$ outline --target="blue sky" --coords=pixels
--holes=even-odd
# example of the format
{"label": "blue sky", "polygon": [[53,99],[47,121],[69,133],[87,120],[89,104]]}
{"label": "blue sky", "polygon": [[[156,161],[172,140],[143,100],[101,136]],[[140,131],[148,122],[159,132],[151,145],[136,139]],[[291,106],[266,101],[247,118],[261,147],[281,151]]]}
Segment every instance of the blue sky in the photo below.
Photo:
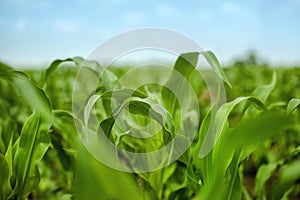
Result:
{"label": "blue sky", "polygon": [[102,42],[119,33],[133,29],[147,27],[156,27],[165,28],[177,31],[190,37],[205,49],[213,50],[222,63],[226,64],[238,57],[244,56],[247,50],[256,50],[262,58],[274,64],[294,65],[300,63],[300,0],[286,0],[218,1],[214,0],[208,1],[197,0],[183,1],[154,1],[146,0],[134,1],[112,0],[0,0],[0,59],[16,67],[45,65],[53,59],[79,55],[85,57]]}

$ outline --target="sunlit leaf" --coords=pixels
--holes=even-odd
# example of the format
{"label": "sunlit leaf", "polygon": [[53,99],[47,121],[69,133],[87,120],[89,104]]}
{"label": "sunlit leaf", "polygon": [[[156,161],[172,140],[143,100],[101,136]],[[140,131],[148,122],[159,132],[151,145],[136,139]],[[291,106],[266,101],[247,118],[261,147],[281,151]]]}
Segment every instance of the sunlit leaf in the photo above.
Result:
{"label": "sunlit leaf", "polygon": [[15,190],[18,198],[22,198],[27,195],[26,190],[26,185],[34,178],[33,174],[36,174],[35,170],[35,166],[42,158],[46,152],[48,148],[50,143],[50,139],[47,132],[41,129],[41,113],[35,112],[27,119],[22,130],[17,151],[15,157],[14,161],[14,165],[17,181]]}
{"label": "sunlit leaf", "polygon": [[290,114],[300,105],[300,99],[293,99],[289,101],[287,109],[287,113]]}

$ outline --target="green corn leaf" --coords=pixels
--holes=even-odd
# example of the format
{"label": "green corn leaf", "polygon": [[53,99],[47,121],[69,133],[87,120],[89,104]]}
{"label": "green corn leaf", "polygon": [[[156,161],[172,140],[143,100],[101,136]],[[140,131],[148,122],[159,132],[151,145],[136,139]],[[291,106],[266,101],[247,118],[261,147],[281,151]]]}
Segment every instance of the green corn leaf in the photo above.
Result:
{"label": "green corn leaf", "polygon": [[102,94],[101,93],[101,98],[104,99],[109,99],[113,98],[117,100],[118,100],[118,102],[122,103],[124,100],[129,98],[132,97],[146,98],[147,96],[147,95],[143,93],[136,90],[128,89],[124,88],[126,89],[122,89],[111,91],[107,91]]}
{"label": "green corn leaf", "polygon": [[[223,136],[223,140],[220,141],[223,142],[220,152],[223,152],[221,156],[228,153],[228,148],[234,149],[235,153],[234,154],[239,158],[231,160],[231,165],[238,166],[240,162],[250,155],[259,144],[268,139],[279,133],[281,129],[285,127],[290,124],[290,120],[285,116],[278,113],[270,112],[265,112],[254,119],[250,119],[241,123],[236,127],[230,130],[227,134]],[[270,172],[276,168],[276,164],[273,166],[269,165],[267,169],[262,168],[262,172],[257,173],[256,189],[259,199],[263,199],[263,190],[265,181],[271,176]],[[229,189],[229,191],[234,191],[235,194],[238,191],[236,187],[234,189],[232,184]],[[238,177],[238,172],[231,172],[234,177]],[[231,176],[230,182],[233,181]],[[231,199],[230,195],[227,199]],[[265,170],[270,170],[269,173]],[[263,175],[259,174],[264,173]]]}
{"label": "green corn leaf", "polygon": [[241,183],[241,179],[239,171],[241,150],[239,149],[237,149],[234,153],[233,157],[232,159],[228,170],[229,170],[231,176],[228,185],[227,183],[228,188],[225,189],[225,195],[227,198],[228,199],[239,199],[241,198],[242,190]]}
{"label": "green corn leaf", "polygon": [[41,178],[40,179],[40,174],[37,166],[36,165],[31,168],[27,179],[26,178],[26,183],[25,183],[23,192],[22,196],[25,197],[29,195],[29,194],[33,192],[33,190],[37,187],[39,183]]}
{"label": "green corn leaf", "polygon": [[199,137],[196,145],[193,151],[193,163],[197,170],[197,173],[199,174],[195,174],[195,172],[191,170],[190,169],[190,173],[189,173],[191,176],[195,181],[195,182],[199,182],[196,180],[201,180],[202,182],[206,182],[207,179],[208,181],[209,175],[209,169],[211,169],[211,155],[209,155],[203,158],[204,159],[199,159],[199,155],[200,149],[203,144],[204,139],[207,133],[208,133],[210,122],[212,115],[216,111],[212,110],[209,110],[207,114],[205,116],[201,124],[199,132]]}
{"label": "green corn leaf", "polygon": [[[161,118],[161,114],[160,114],[152,109],[151,106],[145,101],[141,99],[143,99],[147,97],[146,95],[138,91],[130,89],[122,89],[118,90],[112,91],[107,91],[100,95],[94,95],[90,97],[88,101],[84,110],[84,122],[87,127],[88,123],[92,109],[97,101],[100,99],[104,99],[111,100],[112,98],[118,101],[121,105],[119,108],[115,109],[115,113],[111,113],[111,116],[107,118],[107,119],[103,121],[103,128],[109,132],[110,132],[110,128],[109,128],[114,122],[114,120],[119,114],[123,108],[128,107],[130,111],[134,114],[141,114],[147,116],[151,115],[150,116],[157,120],[158,122],[163,123]],[[174,126],[172,123],[171,118],[169,115],[166,119],[168,124],[172,131],[173,129],[174,131]],[[166,114],[168,114],[167,111]]]}
{"label": "green corn leaf", "polygon": [[[240,184],[234,186],[233,182],[233,178],[239,178],[237,171],[240,162],[250,155],[259,144],[279,133],[281,129],[289,125],[290,121],[287,117],[278,113],[270,112],[265,112],[254,119],[250,119],[241,123],[236,127],[232,129],[225,135],[223,137],[221,141],[224,144],[220,144],[220,156],[228,154],[230,148],[234,150],[234,154],[237,159],[233,158],[231,162],[231,166],[236,166],[235,171],[231,171],[230,187],[229,190],[235,193],[240,189]],[[263,199],[263,190],[264,182],[271,176],[270,172],[269,175],[266,170],[275,170],[276,164],[273,166],[271,166],[267,169],[263,169],[264,171],[258,173],[265,173],[262,175],[256,174],[259,179],[256,183],[258,184],[256,188],[259,197],[259,199]],[[220,163],[219,159],[216,156],[217,163],[214,164]],[[228,199],[232,199],[232,197],[228,195]]]}
{"label": "green corn leaf", "polygon": [[170,136],[171,138],[174,137],[174,132],[171,132],[175,130],[174,124],[170,115],[166,110],[164,114],[163,114],[152,108],[151,105],[141,99],[133,98],[131,98],[123,103],[113,114],[113,115],[108,118],[104,120],[100,123],[99,131],[100,130],[104,131],[104,134],[109,138],[111,134],[111,131],[116,119],[122,110],[122,109],[127,108],[129,109],[130,113],[135,114],[139,114],[152,118],[158,122],[163,128],[164,132]]}
{"label": "green corn leaf", "polygon": [[258,171],[256,175],[255,188],[255,193],[256,197],[260,200],[266,200],[266,196],[265,185],[268,179],[271,177],[277,166],[277,164],[275,163],[269,163],[271,164],[263,165],[261,166]]}
{"label": "green corn leaf", "polygon": [[[84,127],[83,122],[72,113],[68,111],[62,110],[53,110],[54,120],[53,126],[52,127],[56,134],[51,134],[51,143],[57,152],[57,155],[63,168],[66,170],[72,170],[74,169],[73,162],[74,158],[70,155],[75,155],[76,151],[75,146],[77,138],[77,132],[76,128],[80,129]],[[76,123],[78,127],[75,126],[75,122]]]}
{"label": "green corn leaf", "polygon": [[65,118],[63,117],[67,118],[71,118],[75,120],[80,121],[80,119],[75,117],[73,114],[73,113],[70,112],[65,110],[53,110],[53,113],[54,117],[61,118]]}
{"label": "green corn leaf", "polygon": [[6,79],[10,79],[11,76],[13,72],[13,69],[11,67],[0,62],[0,77],[2,77]]}
{"label": "green corn leaf", "polygon": [[5,156],[6,159],[9,167],[9,176],[12,176],[13,172],[12,173],[13,167],[13,143],[12,145],[14,133],[14,131],[11,135],[11,137],[6,151]]}
{"label": "green corn leaf", "polygon": [[197,64],[198,60],[199,53],[195,52],[190,52],[192,53],[187,53],[180,55],[176,61],[174,67],[172,68],[178,72],[188,79],[192,73],[194,71]]}
{"label": "green corn leaf", "polygon": [[29,193],[27,192],[33,189],[33,188],[28,188],[27,184],[32,185],[32,187],[36,186],[36,184],[32,184],[32,180],[36,177],[35,165],[40,161],[46,152],[48,148],[50,143],[50,139],[48,134],[49,133],[42,129],[41,124],[42,123],[41,118],[41,114],[35,111],[26,121],[23,128],[20,136],[19,143],[14,160],[14,165],[16,177],[16,184],[15,193],[18,199],[21,199]]}
{"label": "green corn leaf", "polygon": [[9,117],[9,110],[10,104],[6,99],[0,98],[0,116],[4,118],[5,117]]}
{"label": "green corn leaf", "polygon": [[[226,185],[220,186],[225,183],[223,183],[227,168],[228,168],[233,158],[234,152],[234,147],[227,140],[229,127],[228,117],[234,108],[239,104],[246,101],[249,101],[259,106],[262,110],[266,110],[266,108],[262,102],[258,99],[249,95],[248,97],[239,97],[232,101],[222,105],[220,108],[213,108],[213,110],[207,114],[203,121],[200,130],[199,134],[200,140],[205,134],[204,141],[197,141],[202,145],[196,144],[197,149],[201,146],[198,154],[198,158],[194,156],[195,163],[200,163],[200,167],[199,170],[202,175],[204,187],[200,195],[203,195],[203,199],[218,199],[222,198],[226,195],[225,190]],[[238,184],[234,181],[238,181],[238,176],[232,180],[231,187],[237,187]],[[215,193],[213,189],[216,188],[221,188],[222,193]],[[234,172],[237,173],[237,167],[238,163],[232,164],[235,168]],[[238,195],[241,193],[231,193],[229,192],[228,195]],[[234,189],[229,188],[229,191],[231,191]],[[214,150],[211,152],[212,148]]]}
{"label": "green corn leaf", "polygon": [[[285,116],[278,113],[270,112],[266,112],[253,119],[245,121],[236,127],[231,129],[227,129],[221,136],[218,142],[211,153],[206,156],[202,162],[206,161],[210,163],[210,168],[204,168],[208,174],[205,180],[203,189],[200,194],[206,199],[216,199],[225,198],[226,191],[234,191],[238,185],[236,185],[235,180],[237,178],[237,168],[231,172],[231,178],[228,182],[232,184],[226,186],[224,179],[229,166],[237,167],[240,162],[248,156],[254,150],[253,146],[255,147],[267,139],[279,133],[280,130],[290,124],[290,120]],[[224,187],[220,190],[224,193],[215,193],[213,188],[218,188]],[[237,195],[236,191],[233,193],[227,193],[230,200],[232,194]],[[207,159],[211,157],[211,161]],[[230,188],[225,189],[226,187]]]}
{"label": "green corn leaf", "polygon": [[[7,178],[8,176],[7,180],[2,183],[0,179],[0,185],[4,185],[3,186],[2,190],[3,189],[0,193],[1,194],[2,194],[3,199],[7,199],[9,195],[12,191],[11,185],[10,183],[10,179],[13,175],[13,147],[12,142],[14,134],[13,132],[11,135],[11,137],[5,154],[5,158],[7,163],[8,171],[5,170],[5,166],[4,168],[3,166],[3,176],[4,174]],[[0,199],[1,199],[1,195],[0,194]],[[2,167],[0,167],[1,170],[2,168]],[[0,189],[1,190],[1,187]]]}
{"label": "green corn leaf", "polygon": [[131,199],[135,200],[144,199],[148,199],[146,195],[142,195],[142,193],[139,189],[136,181],[132,175],[115,170],[104,165],[91,156],[83,146],[80,143],[78,147],[79,151],[78,156],[76,160],[76,171],[77,177],[75,183],[74,191],[76,199]]}
{"label": "green corn leaf", "polygon": [[279,133],[279,130],[288,125],[291,124],[291,120],[286,116],[279,113],[273,112],[265,112],[257,117],[253,119],[246,120],[246,121],[241,123],[236,127],[230,130],[230,132],[225,136],[227,137],[225,143],[233,147],[240,148],[238,147],[256,146],[265,140]]}
{"label": "green corn leaf", "polygon": [[[270,95],[270,94],[274,89],[276,85],[277,79],[277,75],[276,71],[274,71],[271,83],[265,85],[261,85],[257,87],[256,88],[250,95],[258,99],[264,104],[266,104],[267,100]],[[243,117],[246,118],[250,118],[254,116],[259,114],[259,112],[257,112],[257,107],[256,109],[255,105],[249,105],[249,103],[246,103],[245,105],[245,109],[246,111]]]}
{"label": "green corn leaf", "polygon": [[300,103],[300,99],[291,99],[288,104],[287,109],[287,113],[288,115],[292,113],[298,106],[299,108]]}
{"label": "green corn leaf", "polygon": [[101,87],[102,85],[103,92],[110,90],[114,90],[119,88],[118,81],[118,77],[111,71],[106,67],[100,65],[97,61],[93,60],[86,60],[81,64],[81,68],[79,72],[79,78],[86,81],[86,80],[93,81],[93,80],[97,81],[101,80],[102,84]]}
{"label": "green corn leaf", "polygon": [[[262,109],[265,110],[267,109],[263,103],[258,98],[250,96],[246,97],[239,97],[232,101],[221,106],[216,112],[213,120],[211,122],[209,117],[205,119],[207,120],[202,123],[208,124],[213,123],[210,125],[212,128],[206,131],[210,131],[207,133],[200,132],[199,134],[202,135],[206,135],[205,137],[199,153],[200,158],[204,157],[210,152],[220,136],[225,129],[228,128],[228,117],[234,108],[235,107],[239,104],[245,101],[249,101],[257,105]],[[209,125],[205,125],[206,127]]]}
{"label": "green corn leaf", "polygon": [[271,109],[279,107],[283,107],[287,106],[287,103],[282,101],[278,101],[270,104],[269,103],[268,110],[273,110]]}
{"label": "green corn leaf", "polygon": [[162,175],[162,171],[153,171],[155,172],[151,172],[149,175],[148,181],[151,187],[155,192],[157,196],[158,199],[161,199],[162,197],[163,188]]}
{"label": "green corn leaf", "polygon": [[52,123],[52,109],[50,101],[43,90],[36,85],[31,79],[29,79],[28,75],[22,72],[15,71],[13,77],[14,82],[19,90],[21,95],[21,98],[29,105],[32,110],[41,113],[44,124],[48,126],[48,129]]}
{"label": "green corn leaf", "polygon": [[201,53],[206,59],[210,65],[213,69],[220,77],[230,88],[232,87],[230,82],[222,68],[217,58],[213,52],[211,51],[204,51],[206,52],[201,52]]}
{"label": "green corn leaf", "polygon": [[282,198],[282,197],[290,188],[300,177],[300,160],[297,160],[293,162],[285,166],[284,166],[280,169],[280,173],[279,173],[277,182],[272,186],[271,193],[271,199],[278,200]]}
{"label": "green corn leaf", "polygon": [[[106,103],[108,104],[106,110],[111,110],[111,105],[112,107],[111,100],[117,100],[117,101],[122,104],[125,100],[131,97],[135,97],[144,98],[148,97],[144,94],[138,91],[130,89],[122,89],[118,90],[112,91],[107,91],[100,95],[93,95],[89,98],[85,108],[84,111],[84,118],[83,120],[87,128],[91,112],[96,102],[100,99],[108,101]],[[112,114],[111,111],[107,114],[111,115]]]}
{"label": "green corn leaf", "polygon": [[[178,108],[179,110],[179,105],[178,100],[173,92],[174,91],[178,93],[177,96],[183,97],[188,92],[185,88],[186,81],[188,81],[190,76],[195,69],[196,63],[197,65],[198,57],[199,53],[187,53],[179,56],[179,57],[176,61],[174,67],[173,67],[175,71],[172,73],[169,79],[164,86],[161,91],[161,96],[164,106],[171,114],[174,118],[175,120],[175,113]],[[180,73],[183,77],[179,76],[178,73]],[[173,91],[172,91],[168,88],[173,88]]]}
{"label": "green corn leaf", "polygon": [[[73,88],[73,105],[78,107],[78,111],[77,116],[82,114],[84,111],[86,103],[89,101],[90,97],[96,94],[102,94],[108,91],[114,91],[120,89],[117,76],[106,68],[100,65],[97,61],[92,60],[88,60],[83,62],[81,67],[77,74],[77,80]],[[100,108],[106,111],[99,114],[104,118],[111,114],[111,102],[109,98],[102,99],[103,106]],[[80,93],[82,95],[76,95]]]}
{"label": "green corn leaf", "polygon": [[2,200],[6,199],[5,195],[5,191],[6,192],[4,187],[8,184],[9,176],[9,166],[4,155],[0,153],[0,167],[1,171],[0,176],[0,199]]}
{"label": "green corn leaf", "polygon": [[167,181],[171,178],[175,171],[177,167],[177,165],[178,164],[174,163],[173,164],[163,169],[163,173],[162,180],[163,183],[167,183]]}
{"label": "green corn leaf", "polygon": [[118,79],[118,78],[114,73],[107,69],[106,69],[102,75],[101,77],[103,82],[104,88],[107,90],[105,91],[111,90],[115,90],[119,88]]}
{"label": "green corn leaf", "polygon": [[84,59],[80,57],[72,57],[74,58],[69,58],[62,60],[57,60],[53,61],[47,69],[46,69],[45,73],[45,77],[44,84],[46,84],[49,78],[57,69],[60,65],[61,64],[65,62],[73,62],[78,66],[80,66]]}
{"label": "green corn leaf", "polygon": [[272,79],[271,83],[267,84],[268,85],[263,85],[259,86],[252,92],[251,96],[253,96],[259,99],[264,103],[266,103],[267,100],[270,94],[274,89],[276,85],[277,79],[277,74],[275,70],[272,77]]}
{"label": "green corn leaf", "polygon": [[127,99],[130,97],[136,97],[143,98],[143,99],[147,97],[147,95],[143,93],[136,90],[129,89],[123,88],[125,89],[117,89],[112,91],[110,90],[107,91],[102,94],[101,93],[101,98],[103,101],[103,105],[107,116],[111,115],[112,111],[111,106],[112,108],[112,100],[114,100],[118,102],[118,103],[122,103]]}

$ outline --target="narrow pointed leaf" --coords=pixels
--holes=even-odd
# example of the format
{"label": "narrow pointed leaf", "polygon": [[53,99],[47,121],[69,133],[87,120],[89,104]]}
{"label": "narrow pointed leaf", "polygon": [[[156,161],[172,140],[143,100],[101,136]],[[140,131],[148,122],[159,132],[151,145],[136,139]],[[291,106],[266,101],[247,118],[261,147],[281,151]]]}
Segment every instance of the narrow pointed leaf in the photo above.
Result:
{"label": "narrow pointed leaf", "polygon": [[204,51],[206,52],[201,52],[201,53],[206,59],[213,69],[227,85],[231,88],[232,86],[230,82],[222,68],[217,58],[213,52],[211,51]]}
{"label": "narrow pointed leaf", "polygon": [[17,195],[18,199],[24,198],[27,181],[30,181],[31,176],[32,172],[35,168],[35,166],[42,158],[46,152],[48,148],[50,143],[50,139],[47,132],[43,131],[41,128],[41,114],[35,111],[26,121],[22,130],[17,150],[14,161],[14,166],[17,179],[16,187]]}

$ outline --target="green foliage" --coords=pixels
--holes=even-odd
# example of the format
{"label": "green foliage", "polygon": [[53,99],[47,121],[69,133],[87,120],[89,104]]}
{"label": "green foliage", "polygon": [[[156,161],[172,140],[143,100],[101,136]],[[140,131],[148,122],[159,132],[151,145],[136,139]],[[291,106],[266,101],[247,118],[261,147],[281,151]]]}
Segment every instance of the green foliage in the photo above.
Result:
{"label": "green foliage", "polygon": [[16,179],[16,183],[13,194],[16,193],[17,198],[21,199],[22,197],[26,197],[38,184],[40,176],[38,171],[36,165],[42,158],[46,152],[48,148],[50,143],[50,139],[47,130],[42,130],[41,114],[36,112],[27,119],[22,130],[15,155],[13,163],[15,172]]}
{"label": "green foliage", "polygon": [[75,182],[74,191],[77,199],[136,199],[140,199],[147,198],[147,196],[143,197],[143,193],[138,189],[138,184],[136,180],[131,176],[110,168],[104,165],[90,155],[90,153],[84,148],[82,144],[78,144],[78,156],[76,162],[76,172],[77,176]]}
{"label": "green foliage", "polygon": [[[273,70],[265,66],[259,66],[253,57],[248,61],[223,70],[215,55],[209,51],[182,54],[176,61],[172,71],[163,86],[153,84],[132,89],[122,87],[117,80],[131,68],[122,69],[110,67],[103,72],[95,92],[84,100],[87,104],[82,111],[83,121],[73,115],[71,110],[73,86],[79,67],[86,67],[90,74],[100,78],[99,69],[103,70],[96,61],[85,61],[79,57],[54,61],[45,71],[32,71],[20,72],[0,62],[0,199],[163,199],[297,199],[300,194],[299,184],[300,176],[300,125],[299,99],[300,75],[300,68],[288,69],[281,68]],[[112,169],[96,160],[79,141],[74,120],[83,128],[95,123],[95,135],[99,136],[102,131],[114,145],[127,151],[139,153],[154,151],[171,142],[174,137],[178,136],[178,130],[189,131],[190,126],[197,126],[197,134],[193,142],[180,158],[166,167],[150,172],[125,173]],[[226,85],[227,101],[220,104],[213,102],[197,68],[198,56],[203,56],[212,68],[204,72],[218,76]],[[198,97],[197,102],[201,112],[199,117],[192,114],[197,110],[191,110],[191,100],[187,98],[188,91],[187,82]],[[151,123],[160,130],[156,134],[147,129],[140,128]],[[129,166],[134,165],[134,160],[128,160],[125,153],[121,159]],[[162,162],[168,162],[176,149],[173,145],[169,158],[162,158]],[[187,126],[181,125],[181,119],[189,121]],[[130,134],[146,136],[146,138],[135,138]],[[187,112],[182,112],[182,107],[187,108]],[[96,119],[90,117],[91,113],[95,114]],[[152,160],[147,160],[147,164],[151,165]],[[64,65],[73,63],[72,67]],[[219,89],[216,96],[221,95]]]}
{"label": "green foliage", "polygon": [[288,114],[291,114],[300,104],[300,99],[291,99],[288,104],[287,111]]}

